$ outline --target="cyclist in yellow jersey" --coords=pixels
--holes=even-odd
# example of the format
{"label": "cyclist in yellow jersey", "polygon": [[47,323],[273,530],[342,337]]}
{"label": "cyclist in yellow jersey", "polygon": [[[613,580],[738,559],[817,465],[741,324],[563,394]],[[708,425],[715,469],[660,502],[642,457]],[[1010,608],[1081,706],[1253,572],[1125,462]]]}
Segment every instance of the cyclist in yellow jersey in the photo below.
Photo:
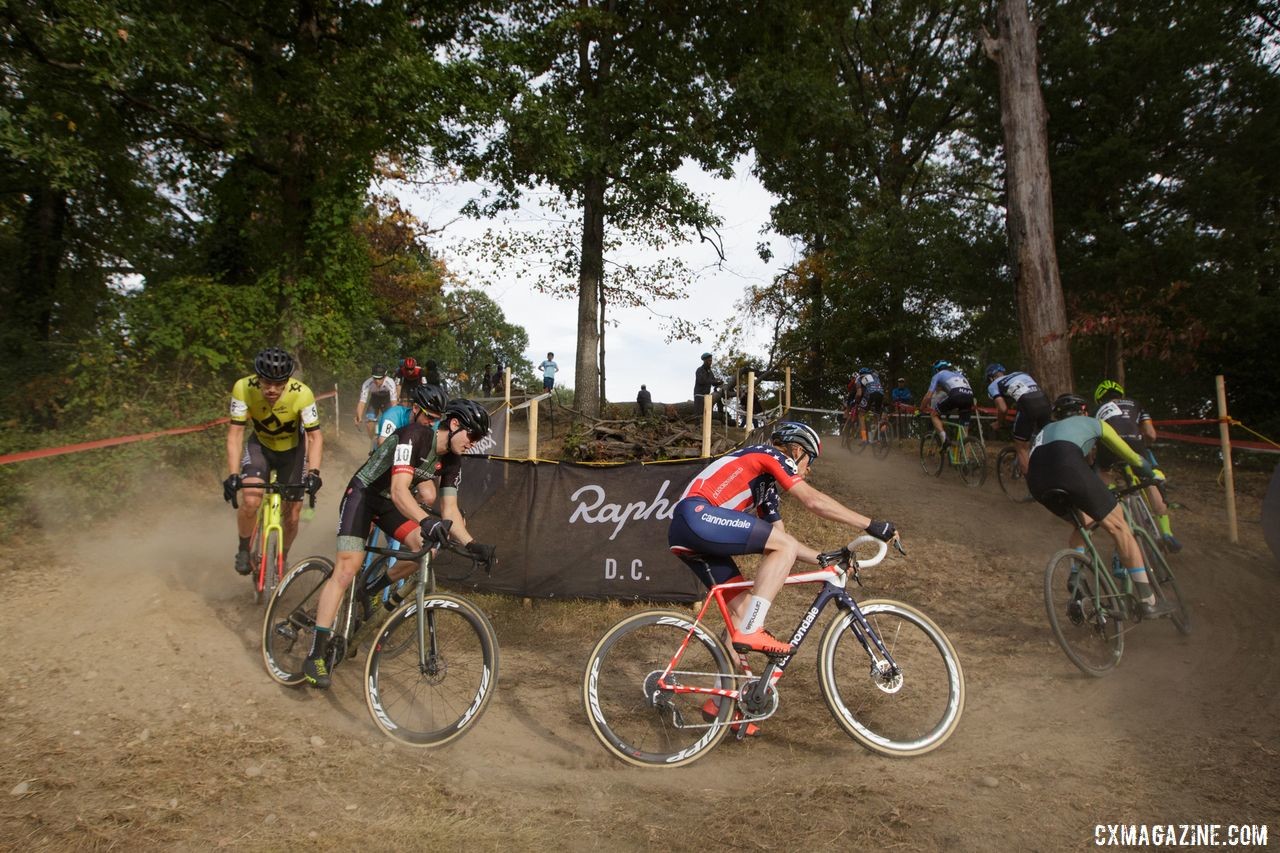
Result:
{"label": "cyclist in yellow jersey", "polygon": [[[238,380],[232,389],[229,427],[226,446],[229,475],[223,483],[224,497],[229,503],[240,487],[266,482],[269,472],[275,470],[280,483],[301,485],[301,490],[284,493],[283,549],[286,556],[297,533],[303,493],[314,495],[321,487],[320,469],[323,447],[315,398],[308,386],[293,377],[294,359],[282,349],[271,347],[259,353],[255,359],[255,373]],[[239,544],[235,559],[235,570],[242,575],[250,574],[249,546],[257,512],[263,496],[262,489],[243,488],[237,516]],[[251,421],[253,426],[246,442],[244,431]]]}

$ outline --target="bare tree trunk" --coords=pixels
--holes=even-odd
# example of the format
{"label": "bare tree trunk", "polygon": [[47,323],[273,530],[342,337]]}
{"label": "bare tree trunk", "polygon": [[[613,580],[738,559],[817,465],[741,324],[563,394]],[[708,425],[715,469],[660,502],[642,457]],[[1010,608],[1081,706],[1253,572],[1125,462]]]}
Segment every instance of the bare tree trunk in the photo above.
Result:
{"label": "bare tree trunk", "polygon": [[1011,263],[1015,277],[1021,346],[1032,375],[1053,394],[1067,393],[1074,387],[1065,305],[1055,250],[1047,139],[1047,115],[1038,78],[1036,32],[1028,16],[1027,0],[1000,0],[997,16],[997,38],[983,33],[984,52],[998,65],[1006,166],[1007,218]]}
{"label": "bare tree trunk", "polygon": [[590,418],[599,418],[601,384],[599,367],[600,329],[600,293],[603,271],[604,198],[605,181],[602,177],[592,176],[586,180],[584,188],[584,216],[580,260],[578,328],[575,368],[575,408]]}
{"label": "bare tree trunk", "polygon": [[606,385],[606,361],[605,356],[606,316],[607,300],[602,276],[600,284],[599,333],[599,355],[598,359],[599,371],[599,399],[601,407],[607,402]]}

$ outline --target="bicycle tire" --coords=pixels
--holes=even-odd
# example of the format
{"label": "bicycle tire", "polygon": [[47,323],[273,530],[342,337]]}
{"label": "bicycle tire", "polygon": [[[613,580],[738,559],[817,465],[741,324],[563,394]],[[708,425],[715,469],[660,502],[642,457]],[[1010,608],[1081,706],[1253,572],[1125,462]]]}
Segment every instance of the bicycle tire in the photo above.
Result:
{"label": "bicycle tire", "polygon": [[974,488],[982,486],[985,482],[987,474],[987,468],[985,448],[980,442],[966,440],[961,449],[962,453],[961,458],[960,472],[962,480],[970,487]]}
{"label": "bicycle tire", "polygon": [[588,721],[595,736],[612,755],[633,766],[649,768],[684,766],[708,753],[729,732],[728,722],[736,703],[722,699],[713,720],[704,720],[702,709],[711,698],[706,694],[663,691],[656,689],[656,678],[666,671],[687,637],[691,639],[681,653],[676,669],[667,676],[687,686],[731,690],[735,685],[730,654],[720,639],[680,611],[656,610],[634,614],[613,626],[594,647],[588,659],[583,681],[583,700]]}
{"label": "bicycle tire", "polygon": [[878,674],[887,663],[876,654],[873,658],[851,626],[856,623],[853,611],[846,611],[828,625],[820,644],[818,678],[822,695],[836,723],[855,740],[874,753],[890,757],[910,757],[928,753],[943,744],[957,728],[966,701],[963,671],[956,651],[944,632],[923,613],[901,602],[877,598],[858,605],[871,628],[877,633],[900,670],[896,677],[885,679]]}
{"label": "bicycle tire", "polygon": [[1011,447],[1006,447],[997,455],[996,464],[997,479],[1001,489],[1010,500],[1019,503],[1027,503],[1033,500],[1028,490],[1025,478],[1019,465],[1015,448]]}
{"label": "bicycle tire", "polygon": [[[1045,607],[1054,636],[1070,661],[1083,672],[1091,676],[1102,677],[1117,665],[1122,655],[1124,643],[1120,622],[1108,609],[1109,587],[1097,578],[1097,568],[1088,557],[1072,549],[1063,549],[1051,557],[1046,567],[1044,589]],[[1078,609],[1072,607],[1073,591],[1081,592]],[[1073,586],[1069,587],[1074,568],[1076,577]]]}
{"label": "bicycle tire", "polygon": [[840,434],[840,445],[847,451],[852,452],[852,435],[853,431],[851,421],[846,417],[841,425]]}
{"label": "bicycle tire", "polygon": [[268,673],[276,682],[286,686],[296,686],[304,681],[302,665],[310,651],[320,590],[333,571],[333,562],[324,557],[311,557],[301,561],[287,572],[284,579],[277,587],[266,609],[261,636],[263,661]]}
{"label": "bicycle tire", "polygon": [[452,594],[430,593],[423,605],[433,629],[435,652],[429,655],[425,671],[418,661],[418,642],[401,642],[402,635],[417,636],[417,600],[406,601],[392,613],[380,629],[366,661],[364,684],[367,705],[376,725],[387,736],[403,744],[420,748],[442,747],[466,733],[484,713],[497,686],[499,655],[496,634],[485,614],[468,600]]}
{"label": "bicycle tire", "polygon": [[935,436],[931,433],[926,433],[919,438],[919,451],[922,470],[927,475],[936,477],[940,476],[945,462],[945,457]]}
{"label": "bicycle tire", "polygon": [[1170,615],[1170,619],[1179,633],[1185,636],[1191,634],[1192,622],[1190,609],[1178,586],[1176,579],[1161,548],[1151,536],[1144,531],[1139,531],[1134,534],[1144,555],[1144,562],[1149,580],[1157,595],[1174,604],[1177,610]]}
{"label": "bicycle tire", "polygon": [[872,449],[874,457],[878,459],[883,459],[887,458],[891,447],[890,443],[889,428],[888,424],[879,424],[877,427],[876,438],[873,444]]}

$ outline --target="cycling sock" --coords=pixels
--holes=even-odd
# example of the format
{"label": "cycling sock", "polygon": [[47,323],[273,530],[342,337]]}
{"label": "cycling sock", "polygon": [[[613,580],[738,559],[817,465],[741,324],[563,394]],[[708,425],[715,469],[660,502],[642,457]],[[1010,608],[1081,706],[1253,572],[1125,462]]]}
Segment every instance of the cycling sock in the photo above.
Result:
{"label": "cycling sock", "polygon": [[365,589],[366,593],[370,595],[377,593],[389,586],[393,581],[386,572],[382,572],[376,578],[372,578],[367,581]]}
{"label": "cycling sock", "polygon": [[239,546],[238,547],[240,552],[248,552],[250,544],[250,537],[238,537]]}
{"label": "cycling sock", "polygon": [[323,657],[327,654],[329,642],[332,634],[332,629],[318,626],[314,630],[314,636],[312,648],[309,657],[312,658],[318,658]]}
{"label": "cycling sock", "polygon": [[753,594],[748,601],[745,614],[741,619],[739,626],[740,633],[749,634],[761,629],[771,605],[771,601]]}
{"label": "cycling sock", "polygon": [[1166,536],[1172,536],[1171,524],[1168,513],[1156,516],[1159,528],[1162,534]]}
{"label": "cycling sock", "polygon": [[1149,582],[1145,567],[1138,566],[1127,569],[1129,574],[1134,583],[1135,593],[1139,599],[1148,604],[1155,603],[1155,596],[1153,588]]}

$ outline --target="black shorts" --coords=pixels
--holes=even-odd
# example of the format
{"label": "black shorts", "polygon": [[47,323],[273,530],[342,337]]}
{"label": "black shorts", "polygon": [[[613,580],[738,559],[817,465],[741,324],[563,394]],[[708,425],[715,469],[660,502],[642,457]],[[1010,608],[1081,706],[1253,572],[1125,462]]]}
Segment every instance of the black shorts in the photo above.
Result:
{"label": "black shorts", "polygon": [[[255,433],[251,431],[245,446],[241,462],[241,477],[257,477],[264,481],[269,481],[269,471],[276,471],[277,482],[287,484],[300,484],[306,469],[305,438],[295,447],[285,451],[275,451],[262,446]],[[304,494],[300,485],[296,490],[286,490],[281,496],[288,501],[302,501]]]}
{"label": "black shorts", "polygon": [[971,392],[959,389],[948,390],[946,397],[935,405],[935,410],[940,417],[955,412],[961,425],[967,425],[972,413],[974,399]]}
{"label": "black shorts", "polygon": [[[1074,524],[1075,520],[1070,511],[1072,507],[1086,514],[1096,522],[1104,518],[1118,505],[1116,498],[1085,460],[1078,446],[1068,441],[1054,441],[1035,448],[1030,457],[1026,479],[1028,489],[1033,498],[1059,516]],[[1053,499],[1045,497],[1051,490],[1062,490],[1068,494],[1068,506],[1057,505]]]}
{"label": "black shorts", "polygon": [[1015,440],[1030,441],[1032,437],[1046,426],[1051,421],[1051,404],[1047,396],[1041,392],[1029,392],[1021,397],[1017,402],[1017,412],[1012,428],[1012,435]]}
{"label": "black shorts", "polygon": [[349,483],[341,503],[336,551],[363,551],[365,542],[370,532],[370,525],[376,522],[379,528],[390,537],[399,541],[419,527],[418,522],[409,519],[401,513],[392,500],[377,492],[368,490],[360,480],[353,477]]}
{"label": "black shorts", "polygon": [[883,409],[883,392],[872,392],[861,397],[860,408],[870,411],[878,415],[882,413]]}

